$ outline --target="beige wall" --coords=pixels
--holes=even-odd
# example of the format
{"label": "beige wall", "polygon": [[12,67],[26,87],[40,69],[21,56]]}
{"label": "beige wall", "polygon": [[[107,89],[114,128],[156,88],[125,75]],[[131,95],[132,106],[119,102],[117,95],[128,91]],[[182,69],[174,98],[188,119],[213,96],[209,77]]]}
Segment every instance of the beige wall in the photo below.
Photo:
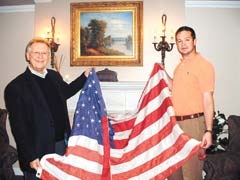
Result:
{"label": "beige wall", "polygon": [[[167,0],[143,0],[144,5],[143,20],[143,26],[144,38],[142,46],[143,48],[143,67],[108,67],[112,70],[116,71],[118,74],[118,79],[121,81],[144,81],[149,77],[147,75],[149,74],[154,63],[155,62],[160,62],[160,53],[155,51],[152,44],[154,37],[154,33],[160,33],[161,27],[161,17],[164,12],[168,15],[168,19],[167,23],[169,27],[169,31],[181,25],[184,19],[184,0],[173,0],[170,2]],[[69,2],[65,0],[53,0],[53,3],[39,3],[36,7],[35,15],[36,17],[35,26],[36,24],[36,35],[41,35],[44,28],[50,25],[50,20],[51,16],[55,16],[57,20],[56,25],[57,31],[60,35],[61,40],[61,44],[57,53],[59,57],[63,54],[64,62],[61,71],[64,78],[67,74],[69,76],[70,80],[74,79],[81,71],[85,69],[84,67],[70,67],[70,2],[78,2],[80,1],[72,0]],[[177,54],[174,48],[175,53],[167,54],[167,59],[174,61]],[[106,67],[96,67],[97,70],[101,70]],[[131,77],[127,72],[131,72]],[[173,11],[176,13],[169,13]],[[87,1],[91,3],[91,0]],[[113,1],[111,0],[105,0],[108,1]]]}
{"label": "beige wall", "polygon": [[240,21],[239,23],[240,15],[240,7],[236,8],[186,8],[186,23],[194,27],[197,33],[198,44],[198,48],[201,53],[209,59],[211,60],[215,67],[216,75],[215,108],[226,114],[227,116],[233,114],[240,115],[240,109],[239,111],[240,103],[240,84],[239,86],[240,78],[239,68],[240,66],[240,48],[239,44],[240,40]]}
{"label": "beige wall", "polygon": [[[34,12],[20,12],[16,13],[0,13],[0,38],[1,42],[0,53],[1,56],[0,61],[0,108],[5,108],[5,104],[3,98],[4,89],[7,83],[14,78],[19,74],[25,70],[26,66],[26,62],[24,56],[25,46],[29,39],[33,36],[34,32]],[[7,120],[7,129],[9,136],[10,144],[15,146],[15,142],[13,139],[9,126],[9,122]],[[18,166],[17,162],[14,166]]]}
{"label": "beige wall", "polygon": [[34,12],[20,12],[18,13],[0,13],[0,39],[1,43],[0,53],[1,57],[0,60],[1,65],[0,66],[0,108],[6,107],[3,100],[3,91],[7,83],[17,75],[24,70],[26,66],[26,62],[24,56],[25,46],[29,39],[33,36],[34,32]]}

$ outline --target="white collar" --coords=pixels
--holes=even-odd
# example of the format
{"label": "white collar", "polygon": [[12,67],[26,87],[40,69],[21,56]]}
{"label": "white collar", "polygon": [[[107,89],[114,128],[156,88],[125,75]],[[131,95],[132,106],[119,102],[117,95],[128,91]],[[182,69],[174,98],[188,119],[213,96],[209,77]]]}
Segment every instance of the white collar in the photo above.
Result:
{"label": "white collar", "polygon": [[45,78],[48,72],[46,68],[43,70],[43,74],[40,73],[34,70],[30,67],[30,64],[28,67],[32,74],[33,74],[39,77],[44,78]]}

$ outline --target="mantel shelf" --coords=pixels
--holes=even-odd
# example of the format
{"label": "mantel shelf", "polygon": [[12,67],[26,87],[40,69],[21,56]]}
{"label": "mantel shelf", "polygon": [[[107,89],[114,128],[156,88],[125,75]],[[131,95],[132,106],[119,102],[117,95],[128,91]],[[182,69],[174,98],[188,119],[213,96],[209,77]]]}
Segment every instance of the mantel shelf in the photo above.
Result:
{"label": "mantel shelf", "polygon": [[[121,81],[117,82],[100,82],[101,89],[108,113],[121,113],[133,111],[136,109],[137,104],[146,82],[142,81]],[[69,113],[73,114],[75,110],[79,95],[79,91],[77,94],[72,97],[67,101]]]}

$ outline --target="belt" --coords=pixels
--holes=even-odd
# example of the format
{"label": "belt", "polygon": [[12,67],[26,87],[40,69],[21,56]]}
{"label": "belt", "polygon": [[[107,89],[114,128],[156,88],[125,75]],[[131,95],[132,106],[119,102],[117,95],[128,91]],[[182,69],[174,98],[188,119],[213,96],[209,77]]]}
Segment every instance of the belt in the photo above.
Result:
{"label": "belt", "polygon": [[176,116],[176,120],[178,121],[182,121],[188,119],[192,119],[200,117],[204,115],[204,113],[202,112],[200,113],[193,114],[189,115],[181,116]]}

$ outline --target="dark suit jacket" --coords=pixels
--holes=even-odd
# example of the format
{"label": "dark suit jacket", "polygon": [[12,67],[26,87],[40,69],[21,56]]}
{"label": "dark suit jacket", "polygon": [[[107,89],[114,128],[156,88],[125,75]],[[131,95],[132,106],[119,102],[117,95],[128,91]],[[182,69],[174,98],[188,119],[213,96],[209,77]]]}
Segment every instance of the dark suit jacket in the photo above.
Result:
{"label": "dark suit jacket", "polygon": [[[41,158],[44,154],[54,153],[55,143],[55,131],[53,123],[53,118],[50,112],[46,101],[43,95],[30,70],[27,67],[26,71],[9,83],[5,89],[4,95],[6,107],[9,113],[9,118],[12,132],[16,142],[17,147],[20,166],[22,171],[35,172],[29,165],[29,161],[30,162],[37,158]],[[55,93],[59,93],[64,111],[64,115],[66,120],[66,131],[69,137],[70,131],[70,125],[68,115],[66,100],[72,96],[80,90],[83,86],[87,78],[84,74],[80,76],[75,80],[69,84],[64,82],[60,74],[55,71],[48,69],[48,75],[52,82],[56,86],[57,92]]]}

